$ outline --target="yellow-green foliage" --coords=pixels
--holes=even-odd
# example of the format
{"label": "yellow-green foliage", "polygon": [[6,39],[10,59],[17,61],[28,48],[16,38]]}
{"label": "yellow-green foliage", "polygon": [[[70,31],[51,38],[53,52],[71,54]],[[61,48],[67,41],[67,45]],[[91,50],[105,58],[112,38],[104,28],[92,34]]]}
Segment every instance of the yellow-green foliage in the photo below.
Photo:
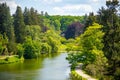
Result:
{"label": "yellow-green foliage", "polygon": [[107,60],[102,50],[104,45],[103,46],[102,40],[103,42],[104,31],[103,33],[101,29],[102,27],[102,26],[98,24],[94,23],[93,25],[88,27],[85,32],[81,35],[80,36],[80,37],[76,39],[77,41],[76,40],[75,44],[78,43],[77,45],[79,50],[81,51],[79,52],[75,53],[77,54],[73,54],[73,53],[68,55],[67,59],[69,60],[69,64],[70,62],[73,66],[73,68],[75,67],[74,64],[78,62],[80,62],[84,64],[85,66],[84,65],[84,70],[89,74],[93,76],[97,76],[98,77],[103,75],[104,74],[103,72],[105,68],[104,66],[106,65]]}
{"label": "yellow-green foliage", "polygon": [[3,54],[5,55],[3,51],[3,50],[7,48],[6,45],[7,43],[8,45],[8,39],[5,33],[3,38],[3,35],[0,34],[0,55]]}
{"label": "yellow-green foliage", "polygon": [[72,80],[86,80],[88,79],[84,78],[77,73],[78,72],[72,71],[71,72],[71,76]]}
{"label": "yellow-green foliage", "polygon": [[0,64],[4,64],[17,62],[24,60],[22,56],[20,59],[17,55],[12,55],[14,56],[6,56],[3,58],[2,59],[3,55],[0,59]]}
{"label": "yellow-green foliage", "polygon": [[29,36],[34,40],[40,40],[39,36],[40,38],[41,27],[37,25],[33,25],[31,26],[27,25],[26,28],[25,27],[27,37],[29,37]]}
{"label": "yellow-green foliage", "polygon": [[46,43],[42,43],[41,46],[41,53],[43,54],[47,53],[51,53],[51,46]]}
{"label": "yellow-green foliage", "polygon": [[65,52],[66,50],[66,45],[62,44],[63,45],[59,46],[59,48],[58,52]]}
{"label": "yellow-green foliage", "polygon": [[102,26],[96,23],[92,24],[94,25],[88,27],[86,31],[85,30],[84,35],[83,33],[80,37],[80,44],[78,45],[82,46],[84,51],[87,50],[87,51],[90,50],[94,49],[101,50],[102,50],[103,46],[102,39],[104,34],[101,29],[102,27]]}

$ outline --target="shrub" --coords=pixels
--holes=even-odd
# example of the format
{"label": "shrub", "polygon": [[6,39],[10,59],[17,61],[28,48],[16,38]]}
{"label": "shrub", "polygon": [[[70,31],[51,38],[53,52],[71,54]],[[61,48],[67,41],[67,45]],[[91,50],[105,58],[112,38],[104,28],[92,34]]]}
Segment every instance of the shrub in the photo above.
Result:
{"label": "shrub", "polygon": [[47,53],[51,53],[51,46],[50,46],[46,43],[42,43],[41,48],[41,52],[42,54]]}

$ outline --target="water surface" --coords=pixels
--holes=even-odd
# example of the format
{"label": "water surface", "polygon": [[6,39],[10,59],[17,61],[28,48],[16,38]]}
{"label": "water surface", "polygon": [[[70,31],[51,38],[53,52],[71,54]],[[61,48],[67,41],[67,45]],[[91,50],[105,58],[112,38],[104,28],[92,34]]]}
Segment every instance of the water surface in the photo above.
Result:
{"label": "water surface", "polygon": [[70,71],[68,66],[70,65],[68,63],[66,59],[65,61],[65,57],[68,55],[66,53],[62,53],[60,54],[54,55],[50,55],[46,58],[42,58],[30,60],[26,60],[23,62],[16,63],[10,64],[4,64],[0,65],[0,80],[69,80],[69,73]]}

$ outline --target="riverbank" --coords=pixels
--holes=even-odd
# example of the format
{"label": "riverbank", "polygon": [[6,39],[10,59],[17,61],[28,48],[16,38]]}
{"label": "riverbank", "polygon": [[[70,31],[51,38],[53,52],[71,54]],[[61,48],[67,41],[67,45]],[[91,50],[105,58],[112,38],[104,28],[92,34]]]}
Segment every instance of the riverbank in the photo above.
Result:
{"label": "riverbank", "polygon": [[80,80],[98,80],[94,78],[85,73],[82,69],[82,64],[80,64],[74,69],[76,70],[71,71],[71,75],[73,79],[74,80],[74,79],[77,80],[75,79]]}
{"label": "riverbank", "polygon": [[81,70],[79,69],[75,69],[77,70],[71,71],[71,76],[72,80],[77,80],[75,79],[80,80],[98,80],[94,78],[93,78],[90,76],[86,74]]}
{"label": "riverbank", "polygon": [[90,76],[86,74],[80,69],[76,69],[75,72],[79,75],[87,80],[98,80],[96,79],[95,79]]}
{"label": "riverbank", "polygon": [[0,64],[4,64],[13,63],[21,61],[25,60],[24,59],[23,57],[21,58],[18,57],[18,55],[14,55],[10,56],[0,56]]}
{"label": "riverbank", "polygon": [[50,57],[49,55],[46,57],[44,57],[40,56],[39,58],[35,59],[27,59],[22,62],[18,62],[11,64],[6,64],[0,65],[0,80],[69,80],[69,77],[70,67],[68,67],[69,65],[68,61],[65,59],[67,55],[66,53],[59,53],[57,54],[52,54]]}

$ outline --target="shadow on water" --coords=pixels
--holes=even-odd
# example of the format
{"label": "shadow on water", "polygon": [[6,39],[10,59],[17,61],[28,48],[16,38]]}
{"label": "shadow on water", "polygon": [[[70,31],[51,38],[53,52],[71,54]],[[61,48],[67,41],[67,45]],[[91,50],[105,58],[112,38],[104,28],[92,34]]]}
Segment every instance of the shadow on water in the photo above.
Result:
{"label": "shadow on water", "polygon": [[0,80],[70,80],[69,77],[69,71],[70,73],[69,65],[66,59],[65,59],[67,55],[66,53],[58,53],[56,54],[49,54],[43,55],[39,58],[38,59],[26,60],[24,62],[20,62],[11,64],[6,64],[0,65]]}

